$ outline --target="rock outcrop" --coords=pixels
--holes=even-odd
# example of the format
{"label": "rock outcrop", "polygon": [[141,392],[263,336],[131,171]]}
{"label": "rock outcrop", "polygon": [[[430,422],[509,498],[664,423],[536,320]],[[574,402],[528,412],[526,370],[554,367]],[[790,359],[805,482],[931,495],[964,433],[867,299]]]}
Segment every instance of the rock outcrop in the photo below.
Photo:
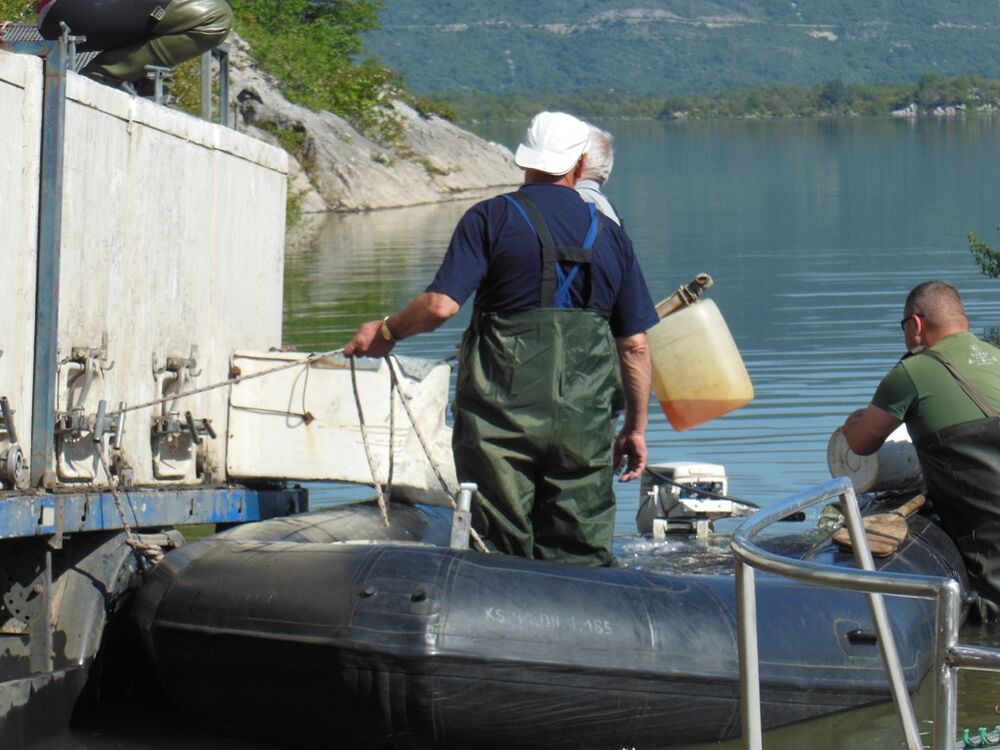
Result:
{"label": "rock outcrop", "polygon": [[275,130],[293,131],[301,134],[302,150],[294,155],[289,190],[297,196],[302,212],[353,211],[407,206],[491,195],[503,188],[520,183],[522,176],[509,149],[478,137],[439,117],[424,117],[401,101],[392,102],[402,126],[401,140],[390,149],[368,139],[340,117],[327,111],[316,112],[287,101],[282,95],[277,81],[258,68],[244,39],[230,38],[231,90],[240,103],[247,132],[276,143]]}

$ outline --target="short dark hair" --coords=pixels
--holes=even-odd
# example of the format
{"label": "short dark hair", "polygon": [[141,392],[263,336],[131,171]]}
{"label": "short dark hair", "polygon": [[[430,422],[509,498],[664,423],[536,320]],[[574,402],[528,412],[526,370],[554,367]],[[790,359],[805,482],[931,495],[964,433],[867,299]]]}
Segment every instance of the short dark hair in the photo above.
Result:
{"label": "short dark hair", "polygon": [[918,314],[925,318],[931,327],[940,327],[957,320],[966,320],[967,318],[961,298],[955,287],[942,281],[932,280],[920,284],[912,289],[905,300],[904,308],[905,314]]}

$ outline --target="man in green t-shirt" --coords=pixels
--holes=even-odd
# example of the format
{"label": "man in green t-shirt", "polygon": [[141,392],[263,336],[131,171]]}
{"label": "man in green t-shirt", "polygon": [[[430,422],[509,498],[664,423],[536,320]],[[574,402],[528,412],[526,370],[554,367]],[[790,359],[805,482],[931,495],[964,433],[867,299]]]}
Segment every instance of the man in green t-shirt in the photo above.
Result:
{"label": "man in green t-shirt", "polygon": [[1000,620],[1000,350],[970,333],[962,301],[956,289],[941,281],[928,281],[914,288],[906,298],[901,323],[908,352],[880,383],[869,407],[852,413],[842,428],[852,451],[863,456],[876,452],[899,423],[905,422],[920,461],[928,495],[945,528],[962,552],[973,584],[980,597],[978,611],[982,620]]}

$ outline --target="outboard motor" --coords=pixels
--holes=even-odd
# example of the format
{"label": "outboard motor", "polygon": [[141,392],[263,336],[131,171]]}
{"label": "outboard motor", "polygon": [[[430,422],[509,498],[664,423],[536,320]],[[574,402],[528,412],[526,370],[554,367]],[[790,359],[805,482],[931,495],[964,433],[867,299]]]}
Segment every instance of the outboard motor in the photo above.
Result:
{"label": "outboard motor", "polygon": [[648,465],[641,478],[639,507],[636,517],[638,531],[643,534],[650,534],[657,540],[664,540],[667,533],[677,532],[688,533],[695,532],[698,537],[707,537],[714,520],[721,517],[748,515],[754,508],[725,497],[729,487],[724,466],[694,462],[672,462],[668,463]]}

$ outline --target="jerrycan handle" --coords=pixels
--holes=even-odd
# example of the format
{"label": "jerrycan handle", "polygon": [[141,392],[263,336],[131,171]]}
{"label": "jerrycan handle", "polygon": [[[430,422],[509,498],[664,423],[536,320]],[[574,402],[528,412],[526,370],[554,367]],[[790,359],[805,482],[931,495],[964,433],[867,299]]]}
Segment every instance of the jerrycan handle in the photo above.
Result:
{"label": "jerrycan handle", "polygon": [[680,287],[671,295],[656,305],[656,311],[661,319],[682,308],[697,302],[706,289],[710,288],[714,282],[710,275],[706,273],[700,273],[687,284]]}

